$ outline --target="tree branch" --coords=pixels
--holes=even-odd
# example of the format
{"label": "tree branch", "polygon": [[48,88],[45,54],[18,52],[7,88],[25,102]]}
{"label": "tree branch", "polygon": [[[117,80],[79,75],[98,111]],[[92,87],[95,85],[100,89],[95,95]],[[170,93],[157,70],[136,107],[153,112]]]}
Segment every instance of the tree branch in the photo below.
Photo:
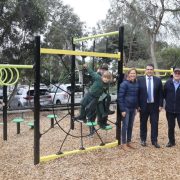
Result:
{"label": "tree branch", "polygon": [[157,23],[156,28],[154,32],[156,34],[157,34],[161,25],[162,20],[164,15],[164,0],[161,0],[161,3],[162,9],[159,15]]}
{"label": "tree branch", "polygon": [[180,12],[180,8],[173,9],[169,9],[165,8],[164,11],[169,12]]}
{"label": "tree branch", "polygon": [[125,0],[124,1],[128,8],[131,8],[129,9],[133,10],[133,12],[138,16],[136,17],[140,20],[138,21],[141,22],[143,27],[145,28],[145,30],[149,32],[151,30],[143,23],[144,19],[144,15],[143,15],[139,13],[138,12],[136,8],[131,4]]}

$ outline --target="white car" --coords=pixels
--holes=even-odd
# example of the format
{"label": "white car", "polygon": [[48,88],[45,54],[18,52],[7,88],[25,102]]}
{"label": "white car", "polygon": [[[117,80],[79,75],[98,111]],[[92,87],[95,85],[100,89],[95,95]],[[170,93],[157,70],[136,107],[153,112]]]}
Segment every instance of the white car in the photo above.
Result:
{"label": "white car", "polygon": [[[9,105],[10,109],[14,109],[25,108],[30,108],[34,107],[34,87],[23,86],[19,86],[21,87],[18,87],[16,93],[15,91],[15,95],[10,99]],[[45,88],[40,87],[40,104],[43,108],[43,106],[52,105],[52,101],[51,96],[47,89]]]}
{"label": "white car", "polygon": [[[50,93],[52,98],[53,104],[70,104],[71,102],[71,90],[72,92],[71,84],[60,84],[62,85],[57,84],[52,87],[54,88],[52,88]],[[80,103],[83,97],[83,93],[82,86],[83,85],[77,84],[75,86],[75,103]]]}

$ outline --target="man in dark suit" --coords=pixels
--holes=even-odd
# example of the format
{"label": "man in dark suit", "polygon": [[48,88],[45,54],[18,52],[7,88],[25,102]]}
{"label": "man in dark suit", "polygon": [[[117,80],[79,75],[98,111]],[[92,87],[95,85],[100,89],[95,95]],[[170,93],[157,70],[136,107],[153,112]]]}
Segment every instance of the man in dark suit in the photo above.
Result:
{"label": "man in dark suit", "polygon": [[166,147],[170,147],[175,146],[175,132],[176,118],[180,129],[180,68],[174,68],[173,77],[166,82],[164,86],[164,96],[166,103],[165,110],[166,108],[166,116],[168,123],[168,135],[169,141],[166,146]]}
{"label": "man in dark suit", "polygon": [[153,144],[156,148],[160,148],[160,144],[159,146],[157,139],[158,135],[158,129],[159,113],[162,109],[163,105],[163,92],[161,79],[157,77],[153,76],[154,72],[154,65],[149,63],[146,67],[145,73],[146,75],[141,77],[138,79],[139,85],[139,101],[140,121],[140,132],[141,144],[142,146],[146,146],[147,132],[147,122],[149,117],[150,117],[151,131],[151,138],[152,146]]}

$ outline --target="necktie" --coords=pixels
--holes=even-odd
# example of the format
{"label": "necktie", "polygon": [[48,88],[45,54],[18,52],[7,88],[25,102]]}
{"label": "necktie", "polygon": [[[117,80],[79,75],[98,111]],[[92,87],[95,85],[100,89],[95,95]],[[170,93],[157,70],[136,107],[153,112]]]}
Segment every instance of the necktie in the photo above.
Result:
{"label": "necktie", "polygon": [[151,79],[152,78],[148,77],[148,102],[150,103],[152,101],[151,88]]}

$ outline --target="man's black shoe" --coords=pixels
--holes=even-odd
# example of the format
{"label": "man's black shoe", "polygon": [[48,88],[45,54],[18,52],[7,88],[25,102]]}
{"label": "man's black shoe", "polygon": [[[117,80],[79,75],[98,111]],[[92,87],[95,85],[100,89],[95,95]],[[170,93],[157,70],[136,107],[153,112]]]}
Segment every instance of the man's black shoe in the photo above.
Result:
{"label": "man's black shoe", "polygon": [[157,142],[153,142],[152,145],[153,145],[157,148],[160,148],[160,146]]}
{"label": "man's black shoe", "polygon": [[168,142],[166,146],[166,147],[170,147],[175,146],[175,143]]}
{"label": "man's black shoe", "polygon": [[111,115],[115,113],[115,111],[113,111],[109,110],[108,113],[108,115]]}
{"label": "man's black shoe", "polygon": [[144,146],[148,146],[147,145],[145,141],[141,141],[141,146],[146,147]]}

